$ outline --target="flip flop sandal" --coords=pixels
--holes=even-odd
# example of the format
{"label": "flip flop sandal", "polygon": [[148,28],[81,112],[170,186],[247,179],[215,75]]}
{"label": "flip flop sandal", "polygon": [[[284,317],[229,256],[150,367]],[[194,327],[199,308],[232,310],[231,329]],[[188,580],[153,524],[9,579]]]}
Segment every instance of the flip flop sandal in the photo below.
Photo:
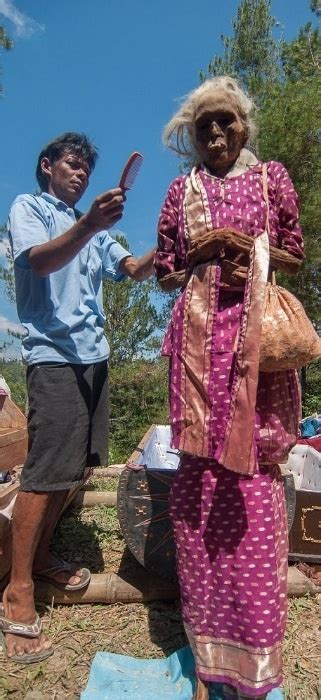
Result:
{"label": "flip flop sandal", "polygon": [[10,656],[7,654],[6,645],[5,634],[8,633],[19,636],[22,636],[30,638],[37,638],[41,635],[42,625],[38,614],[34,623],[28,624],[10,620],[3,616],[0,616],[0,643],[5,653],[8,660],[18,663],[25,664],[30,664],[40,662],[51,656],[54,652],[53,648],[46,649],[33,653],[28,653],[21,655],[16,655]]}
{"label": "flip flop sandal", "polygon": [[[44,581],[52,585],[61,590],[68,591],[77,591],[83,589],[89,584],[91,577],[91,572],[86,568],[82,568],[80,576],[72,571],[71,565],[67,562],[62,561],[60,565],[53,566],[33,574],[33,580]],[[72,576],[77,576],[81,578],[78,584],[69,584],[58,581],[55,577],[55,575],[62,572],[68,572]]]}

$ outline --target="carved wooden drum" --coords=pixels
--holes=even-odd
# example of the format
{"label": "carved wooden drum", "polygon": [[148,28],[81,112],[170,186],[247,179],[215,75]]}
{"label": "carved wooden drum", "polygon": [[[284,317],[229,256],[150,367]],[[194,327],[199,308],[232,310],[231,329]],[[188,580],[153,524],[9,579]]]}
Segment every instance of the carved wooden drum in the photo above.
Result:
{"label": "carved wooden drum", "polygon": [[[152,425],[128,462],[135,467],[125,469],[120,476],[118,491],[118,516],[123,536],[129,548],[139,562],[148,570],[172,581],[176,580],[175,563],[175,548],[169,515],[168,498],[172,480],[179,463],[179,454],[170,448],[170,431],[168,426],[158,426]],[[307,460],[300,457],[299,467],[296,466],[298,445],[290,453],[284,478],[285,495],[287,503],[289,529],[290,533],[290,560],[321,562],[321,526],[319,522],[321,515],[321,454],[319,467],[313,462],[313,478],[309,477],[311,469]],[[299,468],[300,474],[306,473],[306,483],[296,477]],[[309,488],[302,490],[302,483]],[[313,523],[316,516],[318,523]]]}

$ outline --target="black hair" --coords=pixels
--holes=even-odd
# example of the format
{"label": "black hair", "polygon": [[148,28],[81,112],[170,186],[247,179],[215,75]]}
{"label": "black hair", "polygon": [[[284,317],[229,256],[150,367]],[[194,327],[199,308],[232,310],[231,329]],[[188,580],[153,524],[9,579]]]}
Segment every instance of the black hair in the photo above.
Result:
{"label": "black hair", "polygon": [[91,174],[95,166],[98,156],[98,150],[86,135],[82,133],[68,132],[63,134],[47,144],[42,150],[38,158],[36,170],[36,178],[42,190],[46,192],[47,184],[47,178],[43,172],[41,166],[41,162],[43,158],[47,157],[52,165],[57,160],[65,153],[69,153],[76,154],[86,161]]}

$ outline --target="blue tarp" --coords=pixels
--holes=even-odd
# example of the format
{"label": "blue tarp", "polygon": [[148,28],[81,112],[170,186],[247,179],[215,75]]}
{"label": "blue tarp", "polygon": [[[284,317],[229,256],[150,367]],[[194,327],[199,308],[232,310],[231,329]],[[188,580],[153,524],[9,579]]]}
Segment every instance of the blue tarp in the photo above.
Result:
{"label": "blue tarp", "polygon": [[[81,695],[81,700],[191,700],[193,693],[194,669],[194,660],[190,647],[185,647],[172,654],[166,659],[146,660],[105,652],[98,652],[94,657],[87,686]],[[210,700],[224,700],[219,684],[212,684]],[[275,689],[268,694],[268,700],[283,700],[284,696],[280,689]]]}

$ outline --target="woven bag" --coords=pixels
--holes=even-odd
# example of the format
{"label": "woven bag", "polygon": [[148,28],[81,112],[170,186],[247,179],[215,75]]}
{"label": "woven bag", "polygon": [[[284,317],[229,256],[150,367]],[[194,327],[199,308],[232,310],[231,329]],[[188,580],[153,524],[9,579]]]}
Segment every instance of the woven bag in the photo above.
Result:
{"label": "woven bag", "polygon": [[299,369],[321,356],[321,340],[307,316],[301,303],[294,295],[284,288],[279,286],[275,282],[275,274],[273,273],[271,282],[267,284],[265,299],[265,307],[262,325],[260,348],[260,371],[279,371],[289,369]]}
{"label": "woven bag", "polygon": [[[267,283],[265,297],[265,305],[261,333],[259,370],[267,372],[291,369],[299,369],[321,356],[321,338],[316,332],[311,322],[308,318],[301,303],[292,293],[276,284],[275,273],[272,272],[272,281]],[[267,164],[264,162],[262,171],[263,185],[263,194],[266,205],[266,230],[270,233],[269,222],[269,205],[267,171]]]}

